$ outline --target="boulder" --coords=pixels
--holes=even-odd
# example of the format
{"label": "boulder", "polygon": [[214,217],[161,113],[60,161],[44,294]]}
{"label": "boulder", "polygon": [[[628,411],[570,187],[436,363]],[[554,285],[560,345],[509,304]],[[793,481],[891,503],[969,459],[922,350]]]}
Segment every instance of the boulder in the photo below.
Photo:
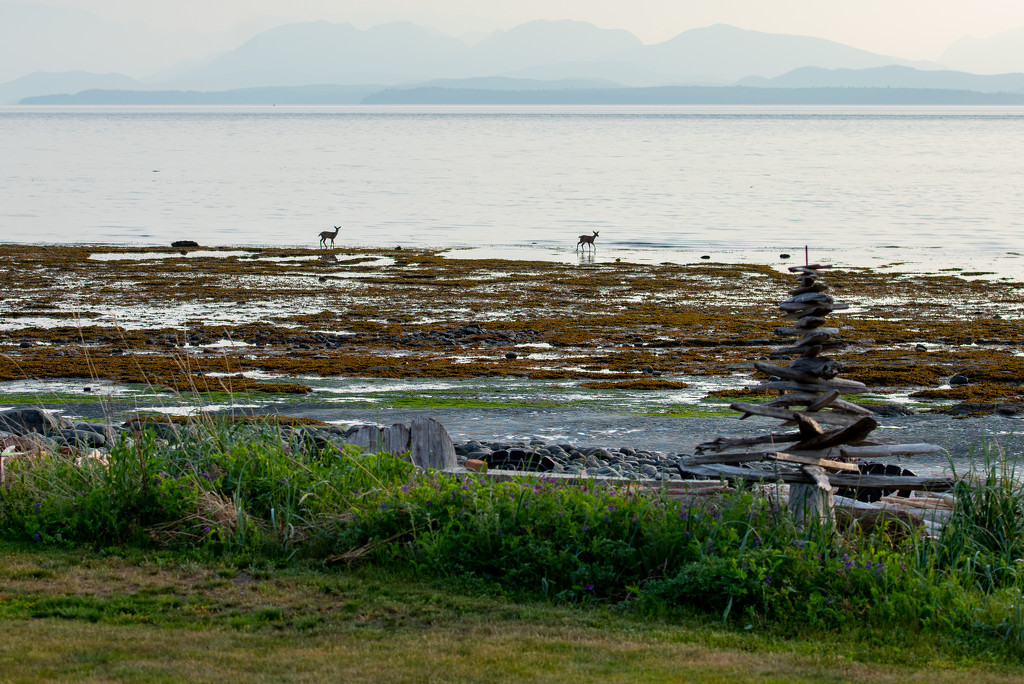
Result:
{"label": "boulder", "polygon": [[942,413],[955,416],[962,416],[971,414],[986,413],[990,413],[995,410],[996,404],[992,403],[976,402],[961,402],[942,411]]}
{"label": "boulder", "polygon": [[1004,402],[1006,403],[1001,403],[996,406],[995,411],[998,414],[1006,416],[1019,416],[1024,415],[1024,403],[1018,402]]}
{"label": "boulder", "polygon": [[914,415],[914,411],[905,405],[893,402],[889,402],[881,404],[864,404],[863,406],[878,415],[885,417],[894,417]]}
{"label": "boulder", "polygon": [[100,448],[106,446],[107,441],[104,435],[90,430],[65,429],[60,432],[60,436],[65,444],[72,446],[94,448]]}
{"label": "boulder", "polygon": [[46,435],[58,435],[64,430],[73,428],[72,424],[49,412],[36,408],[15,408],[0,411],[0,429],[17,435],[25,435],[31,433],[36,433]]}

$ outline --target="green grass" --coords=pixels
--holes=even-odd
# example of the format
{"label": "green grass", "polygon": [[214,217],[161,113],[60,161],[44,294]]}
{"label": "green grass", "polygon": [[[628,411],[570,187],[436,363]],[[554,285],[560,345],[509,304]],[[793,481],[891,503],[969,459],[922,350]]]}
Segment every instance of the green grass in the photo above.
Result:
{"label": "green grass", "polygon": [[74,393],[53,392],[43,393],[0,393],[0,403],[8,405],[52,405],[75,404],[85,404],[98,403],[109,398],[101,393],[88,393],[84,392]]}
{"label": "green grass", "polygon": [[662,416],[688,418],[703,417],[736,417],[736,412],[730,409],[724,407],[720,408],[714,408],[704,407],[697,405],[676,405],[675,407],[662,410],[658,410],[636,411],[638,415]]}
{"label": "green grass", "polygon": [[[959,486],[962,504],[938,540],[896,523],[869,531],[838,526],[798,526],[774,498],[746,489],[712,499],[674,500],[659,492],[611,490],[588,482],[560,483],[532,477],[509,482],[420,472],[403,458],[316,442],[270,423],[197,421],[181,427],[182,441],[168,444],[150,432],[114,445],[107,461],[76,465],[61,455],[9,460],[0,494],[0,540],[8,540],[0,575],[0,620],[67,621],[110,628],[111,662],[118,660],[116,629],[213,630],[253,634],[254,644],[263,633],[388,637],[384,668],[398,664],[393,644],[432,643],[467,660],[496,658],[508,679],[526,675],[498,651],[532,642],[552,660],[552,679],[575,668],[583,678],[617,673],[619,666],[639,677],[667,675],[649,661],[685,630],[720,633],[771,654],[781,641],[831,643],[808,667],[835,675],[834,651],[887,667],[1021,665],[1024,661],[1024,491],[1004,462],[990,455],[991,468]],[[409,665],[416,674],[386,672],[391,678],[415,680],[435,673],[420,657]],[[617,656],[575,655],[578,645],[592,641]],[[543,650],[550,640],[564,645],[553,654]],[[652,638],[648,630],[666,630],[671,636]],[[501,617],[510,604],[518,617]],[[752,667],[747,659],[730,676]],[[778,672],[753,669],[768,678]]]}
{"label": "green grass", "polygon": [[1020,676],[1019,660],[994,661],[992,653],[930,635],[900,635],[883,628],[792,630],[722,623],[692,612],[678,611],[660,617],[638,616],[627,609],[599,604],[569,605],[512,595],[500,586],[416,577],[410,572],[331,568],[305,564],[286,567],[199,562],[177,554],[110,553],[4,544],[0,546],[0,625],[6,636],[0,643],[0,660],[5,661],[4,682],[130,679],[134,681],[521,681],[597,680],[626,682],[917,681],[926,668],[929,681],[1012,681]]}

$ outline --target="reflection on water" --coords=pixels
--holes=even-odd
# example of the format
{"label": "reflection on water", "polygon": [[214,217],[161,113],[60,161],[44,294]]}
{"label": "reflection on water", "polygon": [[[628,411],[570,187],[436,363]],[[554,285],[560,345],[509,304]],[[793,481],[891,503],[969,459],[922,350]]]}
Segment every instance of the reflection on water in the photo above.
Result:
{"label": "reflection on water", "polygon": [[595,260],[614,259],[616,251],[694,251],[718,261],[723,251],[739,249],[796,254],[806,243],[819,252],[939,245],[964,255],[1018,252],[1024,202],[1024,109],[1012,107],[514,107],[101,108],[83,109],[0,107],[0,183],[5,201],[0,207],[0,234],[10,241],[165,245],[188,238],[205,245],[318,246],[319,232],[341,224],[338,245],[445,248],[482,245],[520,245],[571,252],[580,234],[600,231]]}

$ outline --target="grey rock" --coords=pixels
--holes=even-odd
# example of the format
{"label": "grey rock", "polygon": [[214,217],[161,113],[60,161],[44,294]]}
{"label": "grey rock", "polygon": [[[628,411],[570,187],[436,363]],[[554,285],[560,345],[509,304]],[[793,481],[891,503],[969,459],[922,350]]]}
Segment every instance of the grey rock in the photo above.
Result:
{"label": "grey rock", "polygon": [[650,465],[640,465],[640,471],[643,476],[648,478],[657,479],[660,477],[661,473],[658,468]]}
{"label": "grey rock", "polygon": [[47,411],[36,408],[14,408],[0,412],[0,429],[22,436],[31,433],[36,433],[46,435],[58,435],[64,430],[74,428],[71,423]]}
{"label": "grey rock", "polygon": [[83,430],[67,429],[60,432],[60,439],[66,444],[73,446],[91,448],[101,448],[107,445],[107,439],[102,434],[88,430]]}
{"label": "grey rock", "polygon": [[893,402],[889,402],[882,404],[867,404],[864,406],[876,414],[885,417],[894,417],[899,416],[914,415],[914,411],[905,405]]}
{"label": "grey rock", "polygon": [[991,412],[996,409],[996,404],[992,403],[974,402],[961,402],[944,410],[943,413],[949,415],[960,416],[974,413]]}
{"label": "grey rock", "polygon": [[965,376],[961,374],[956,374],[951,376],[948,383],[952,386],[960,386],[969,384],[969,379]]}
{"label": "grey rock", "polygon": [[1006,416],[1017,416],[1024,415],[1024,403],[1016,402],[1004,402],[1006,403],[1001,403],[996,406],[995,411],[998,414]]}

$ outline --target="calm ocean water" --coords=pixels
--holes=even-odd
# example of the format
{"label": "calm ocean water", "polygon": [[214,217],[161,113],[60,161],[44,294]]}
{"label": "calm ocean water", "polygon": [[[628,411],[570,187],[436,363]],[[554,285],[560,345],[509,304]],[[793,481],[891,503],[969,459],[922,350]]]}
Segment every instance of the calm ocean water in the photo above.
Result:
{"label": "calm ocean water", "polygon": [[939,249],[944,257],[1016,258],[1006,252],[1024,252],[1024,108],[599,107],[299,108],[42,108],[0,107],[0,240],[37,243],[165,244],[180,238],[211,245],[316,245],[318,232],[340,224],[339,246],[513,247],[571,254],[578,234],[598,231],[601,257],[631,250],[648,254],[729,251],[798,252],[807,244],[815,253],[876,254],[883,247]]}

